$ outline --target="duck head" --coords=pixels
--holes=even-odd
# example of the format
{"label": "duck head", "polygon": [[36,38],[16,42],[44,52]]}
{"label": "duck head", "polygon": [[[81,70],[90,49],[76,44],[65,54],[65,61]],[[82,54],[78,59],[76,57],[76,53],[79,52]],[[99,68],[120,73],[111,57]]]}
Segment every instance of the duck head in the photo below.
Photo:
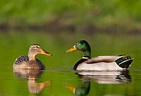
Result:
{"label": "duck head", "polygon": [[91,53],[91,49],[90,46],[86,40],[81,40],[77,42],[76,43],[73,47],[66,51],[67,52],[72,52],[76,50],[78,50],[82,51],[84,56],[86,57],[90,57]]}
{"label": "duck head", "polygon": [[34,57],[38,54],[43,54],[48,56],[52,56],[53,55],[43,49],[40,45],[36,44],[32,44],[34,45],[31,45],[28,52],[28,56],[30,57]]}

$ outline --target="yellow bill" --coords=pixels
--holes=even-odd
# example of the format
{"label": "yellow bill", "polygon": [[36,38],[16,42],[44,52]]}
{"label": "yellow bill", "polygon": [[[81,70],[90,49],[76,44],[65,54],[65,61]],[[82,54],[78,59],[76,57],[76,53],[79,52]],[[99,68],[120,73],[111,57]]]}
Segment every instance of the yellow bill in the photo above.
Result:
{"label": "yellow bill", "polygon": [[67,52],[72,52],[78,49],[76,48],[75,44],[73,47],[66,51]]}
{"label": "yellow bill", "polygon": [[44,50],[42,50],[41,53],[42,54],[49,56],[52,56],[52,54],[48,52],[47,52]]}

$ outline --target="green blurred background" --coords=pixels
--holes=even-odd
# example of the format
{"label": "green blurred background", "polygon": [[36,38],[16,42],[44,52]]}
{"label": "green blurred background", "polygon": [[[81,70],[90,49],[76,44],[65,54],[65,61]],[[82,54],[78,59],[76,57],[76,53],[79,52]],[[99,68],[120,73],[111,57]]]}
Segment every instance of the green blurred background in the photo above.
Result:
{"label": "green blurred background", "polygon": [[[141,0],[81,0],[17,0],[4,0],[0,2],[0,62],[0,87],[0,96],[47,96],[63,96],[64,91],[67,96],[73,96],[73,93],[66,88],[66,84],[71,83],[77,86],[77,85],[81,84],[81,81],[74,72],[68,72],[73,66],[82,56],[81,52],[77,51],[77,52],[67,54],[64,52],[75,44],[75,42],[81,39],[84,39],[88,41],[92,49],[92,56],[105,55],[116,55],[125,54],[129,55],[134,58],[133,64],[129,68],[132,79],[131,83],[123,85],[111,85],[113,84],[106,85],[98,84],[93,81],[91,85],[91,89],[88,96],[112,96],[106,94],[113,94],[113,96],[135,96],[140,96],[141,72],[140,60],[141,54],[141,22],[141,11]],[[51,80],[52,84],[49,88],[45,88],[44,91],[37,95],[29,93],[27,85],[27,80],[21,80],[17,79],[13,72],[13,63],[16,58],[20,55],[27,55],[29,46],[34,43],[39,44],[47,51],[54,55],[50,57],[39,55],[36,57],[41,60],[47,68],[43,75],[37,81],[42,81]],[[51,70],[48,73],[48,69]]]}
{"label": "green blurred background", "polygon": [[94,32],[98,30],[103,31],[107,30],[112,32],[114,31],[135,32],[139,33],[141,26],[140,22],[141,20],[141,11],[140,13],[141,8],[140,3],[141,5],[141,0],[135,0],[137,1],[129,0],[99,0],[68,0],[70,1],[64,0],[60,0],[62,1],[56,0],[41,0],[43,1],[37,0],[9,0],[5,0],[0,2],[0,28],[3,29],[24,29],[41,30],[60,31],[65,30],[73,32],[75,31],[79,31],[86,32],[84,31],[90,32]]}

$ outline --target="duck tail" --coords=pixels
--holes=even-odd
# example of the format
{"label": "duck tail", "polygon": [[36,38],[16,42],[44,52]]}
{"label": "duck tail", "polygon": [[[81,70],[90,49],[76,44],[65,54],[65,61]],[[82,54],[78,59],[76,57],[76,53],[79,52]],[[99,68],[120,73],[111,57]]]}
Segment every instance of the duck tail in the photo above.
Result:
{"label": "duck tail", "polygon": [[132,62],[133,60],[134,59],[129,56],[125,56],[123,57],[122,57],[118,59],[115,61],[117,64],[119,66],[123,68],[128,68]]}

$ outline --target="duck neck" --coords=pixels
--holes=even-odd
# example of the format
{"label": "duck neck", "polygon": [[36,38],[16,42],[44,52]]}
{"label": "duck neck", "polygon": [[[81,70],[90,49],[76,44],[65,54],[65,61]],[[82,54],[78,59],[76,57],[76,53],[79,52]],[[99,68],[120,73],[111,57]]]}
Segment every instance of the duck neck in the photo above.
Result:
{"label": "duck neck", "polygon": [[87,42],[84,49],[82,49],[83,53],[83,56],[86,57],[90,58],[91,56],[91,49],[89,44]]}
{"label": "duck neck", "polygon": [[35,54],[32,54],[30,51],[28,54],[29,60],[35,60]]}
{"label": "duck neck", "polygon": [[87,51],[83,51],[83,57],[86,57],[91,58],[91,50],[85,50]]}

